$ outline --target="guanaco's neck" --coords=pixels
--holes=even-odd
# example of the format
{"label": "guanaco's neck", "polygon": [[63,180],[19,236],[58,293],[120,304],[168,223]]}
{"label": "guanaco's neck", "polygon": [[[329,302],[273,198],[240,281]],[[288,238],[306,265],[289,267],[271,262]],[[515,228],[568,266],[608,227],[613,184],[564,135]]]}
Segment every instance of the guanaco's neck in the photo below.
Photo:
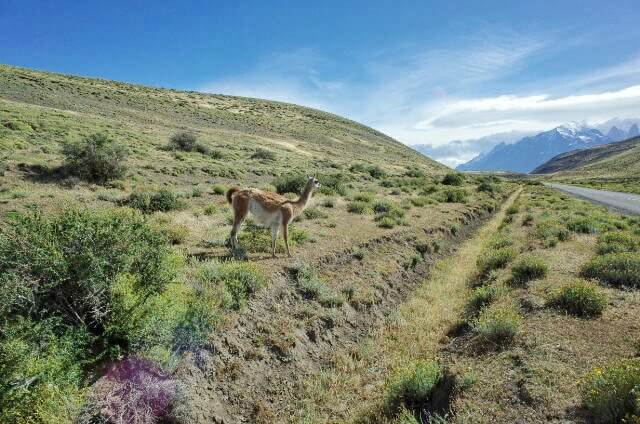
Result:
{"label": "guanaco's neck", "polygon": [[293,207],[294,205],[295,215],[296,215],[302,212],[307,205],[312,195],[314,187],[311,185],[307,185],[304,191],[298,200],[292,202]]}

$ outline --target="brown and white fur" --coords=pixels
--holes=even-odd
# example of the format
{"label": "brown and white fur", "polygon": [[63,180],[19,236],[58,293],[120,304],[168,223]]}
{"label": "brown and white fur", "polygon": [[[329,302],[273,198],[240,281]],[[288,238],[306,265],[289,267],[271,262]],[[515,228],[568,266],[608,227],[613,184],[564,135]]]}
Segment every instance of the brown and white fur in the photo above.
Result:
{"label": "brown and white fur", "polygon": [[290,200],[278,194],[254,189],[241,189],[237,187],[230,188],[226,194],[226,198],[233,208],[234,214],[234,221],[230,236],[231,248],[238,249],[237,235],[244,220],[250,211],[256,224],[266,227],[271,228],[272,240],[271,256],[275,258],[276,242],[280,230],[282,227],[287,255],[291,257],[288,240],[288,226],[292,220],[304,211],[310,200],[314,190],[321,186],[315,177],[309,177],[302,194],[297,200]]}

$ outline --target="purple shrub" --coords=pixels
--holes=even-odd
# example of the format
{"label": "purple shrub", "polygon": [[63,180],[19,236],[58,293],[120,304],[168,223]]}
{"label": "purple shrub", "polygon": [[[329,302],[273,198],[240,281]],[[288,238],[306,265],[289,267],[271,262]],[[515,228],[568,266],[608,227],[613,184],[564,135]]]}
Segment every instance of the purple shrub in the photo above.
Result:
{"label": "purple shrub", "polygon": [[150,361],[137,357],[131,357],[111,365],[104,376],[95,385],[91,399],[93,404],[99,413],[110,422],[117,424],[149,424],[154,423],[167,416],[178,394],[179,383],[169,375],[163,372]]}

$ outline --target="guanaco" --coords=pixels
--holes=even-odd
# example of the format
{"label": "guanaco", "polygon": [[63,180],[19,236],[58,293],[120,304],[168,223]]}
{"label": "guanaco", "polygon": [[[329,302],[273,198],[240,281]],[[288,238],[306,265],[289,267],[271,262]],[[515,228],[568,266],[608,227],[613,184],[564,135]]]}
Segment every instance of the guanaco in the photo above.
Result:
{"label": "guanaco", "polygon": [[271,247],[272,257],[276,257],[276,241],[281,227],[287,254],[291,258],[288,239],[288,227],[292,220],[303,212],[310,200],[314,190],[321,186],[316,177],[309,177],[302,194],[297,200],[290,200],[276,193],[251,188],[243,189],[232,187],[226,193],[227,200],[231,205],[234,212],[234,220],[231,232],[230,239],[232,249],[238,249],[238,233],[243,222],[250,211],[257,224],[271,229],[272,240]]}

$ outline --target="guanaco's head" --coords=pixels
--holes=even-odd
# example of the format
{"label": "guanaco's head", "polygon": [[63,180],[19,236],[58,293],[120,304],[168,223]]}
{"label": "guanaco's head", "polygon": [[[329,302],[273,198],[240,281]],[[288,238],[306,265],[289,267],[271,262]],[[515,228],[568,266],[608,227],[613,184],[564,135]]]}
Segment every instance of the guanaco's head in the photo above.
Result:
{"label": "guanaco's head", "polygon": [[310,176],[308,177],[307,186],[308,188],[319,189],[321,185],[316,177]]}

